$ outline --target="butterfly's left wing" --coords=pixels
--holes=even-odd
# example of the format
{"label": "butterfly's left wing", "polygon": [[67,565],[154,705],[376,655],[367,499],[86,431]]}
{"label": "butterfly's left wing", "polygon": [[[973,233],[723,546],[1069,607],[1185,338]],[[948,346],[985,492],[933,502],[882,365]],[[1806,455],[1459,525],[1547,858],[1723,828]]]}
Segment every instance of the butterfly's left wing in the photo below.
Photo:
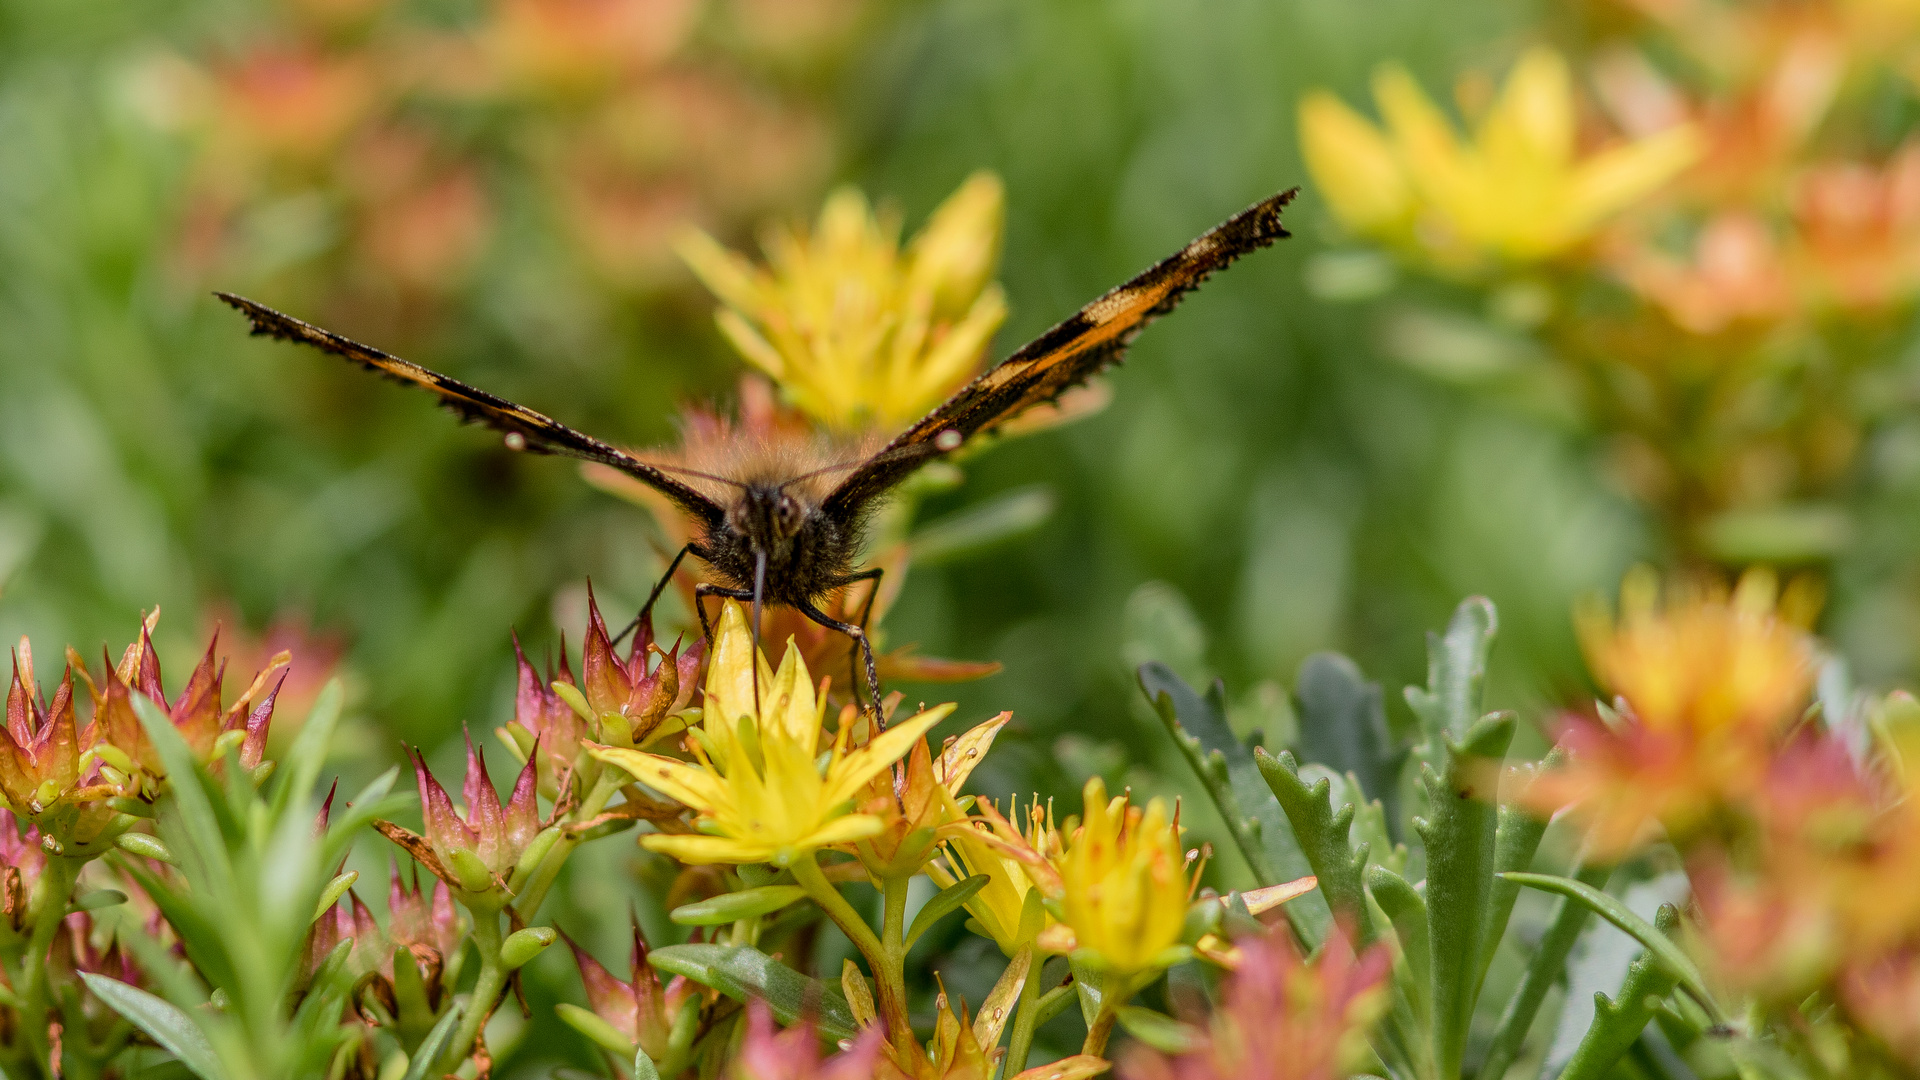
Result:
{"label": "butterfly's left wing", "polygon": [[512,446],[530,452],[570,456],[611,466],[653,487],[707,529],[715,527],[725,514],[721,506],[705,495],[625,451],[569,427],[531,409],[234,294],[217,292],[216,297],[245,314],[252,324],[252,333],[308,345],[358,364],[404,384],[426,390],[466,422],[480,424],[506,434]]}
{"label": "butterfly's left wing", "polygon": [[1032,407],[1055,399],[1064,391],[1121,359],[1129,343],[1150,321],[1172,310],[1184,295],[1240,256],[1290,235],[1282,225],[1281,212],[1298,191],[1287,190],[1242,211],[1130,281],[1108,292],[971,382],[857,468],[828,495],[822,506],[829,514],[852,519],[874,499],[928,461],[958,448],[971,436],[996,427]]}

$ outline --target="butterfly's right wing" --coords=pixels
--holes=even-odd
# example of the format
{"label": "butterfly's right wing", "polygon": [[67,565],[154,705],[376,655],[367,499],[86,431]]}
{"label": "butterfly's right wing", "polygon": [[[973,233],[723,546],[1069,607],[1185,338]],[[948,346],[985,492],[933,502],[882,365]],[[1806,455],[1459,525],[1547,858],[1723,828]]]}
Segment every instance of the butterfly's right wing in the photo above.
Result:
{"label": "butterfly's right wing", "polygon": [[718,503],[655,467],[626,452],[515,403],[297,319],[247,299],[227,293],[215,293],[222,300],[242,312],[252,321],[252,333],[305,344],[348,360],[396,380],[427,390],[465,421],[484,425],[518,439],[521,448],[531,452],[565,455],[605,464],[637,479],[659,491],[708,529],[721,522],[725,512]]}
{"label": "butterfly's right wing", "polygon": [[928,461],[955,450],[974,434],[994,428],[1037,405],[1057,399],[1061,393],[1121,359],[1128,345],[1149,322],[1173,309],[1185,294],[1240,256],[1290,235],[1281,223],[1281,212],[1299,189],[1289,189],[1243,210],[1128,282],[1109,291],[972,381],[854,470],[822,503],[829,515],[856,519],[874,499]]}

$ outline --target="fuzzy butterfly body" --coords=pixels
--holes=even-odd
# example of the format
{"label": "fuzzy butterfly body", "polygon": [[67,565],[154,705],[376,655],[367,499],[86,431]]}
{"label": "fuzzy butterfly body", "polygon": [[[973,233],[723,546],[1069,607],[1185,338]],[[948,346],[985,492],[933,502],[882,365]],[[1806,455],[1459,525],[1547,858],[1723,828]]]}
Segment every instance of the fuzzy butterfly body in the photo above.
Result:
{"label": "fuzzy butterfly body", "polygon": [[250,318],[254,333],[307,344],[433,393],[464,420],[499,430],[513,449],[570,456],[608,465],[656,489],[691,518],[700,535],[683,550],[706,562],[717,582],[698,586],[698,594],[789,605],[820,624],[845,632],[861,646],[871,702],[879,702],[879,688],[870,644],[862,627],[830,618],[816,606],[831,591],[879,574],[855,569],[867,519],[884,495],[918,468],[1077,385],[1121,359],[1128,344],[1149,322],[1172,309],[1184,295],[1238,257],[1288,236],[1280,215],[1297,188],[1252,205],[1125,284],[1110,291],[988,370],[879,449],[836,463],[829,457],[808,463],[743,447],[713,473],[651,462],[557,422],[541,413],[232,294],[215,294]]}

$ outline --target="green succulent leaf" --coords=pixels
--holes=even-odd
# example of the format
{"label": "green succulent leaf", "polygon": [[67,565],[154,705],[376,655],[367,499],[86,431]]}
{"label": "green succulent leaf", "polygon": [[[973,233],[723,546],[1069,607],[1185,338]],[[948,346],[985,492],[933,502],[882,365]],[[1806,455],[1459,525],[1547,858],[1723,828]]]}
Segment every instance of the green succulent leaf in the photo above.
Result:
{"label": "green succulent leaf", "polygon": [[[1595,993],[1595,1017],[1560,1076],[1560,1080],[1602,1080],[1629,1050],[1658,1010],[1660,1001],[1674,990],[1680,978],[1651,948],[1630,965],[1617,998],[1611,1000],[1603,993]],[[1670,904],[1662,906],[1657,916],[1656,934],[1672,943],[1670,936],[1680,922],[1677,910]]]}
{"label": "green succulent leaf", "polygon": [[1516,719],[1509,713],[1482,718],[1458,744],[1443,738],[1442,769],[1424,766],[1421,774],[1430,816],[1414,823],[1427,855],[1427,904],[1433,965],[1433,1043],[1436,1062],[1444,1075],[1456,1075],[1462,1064],[1482,974],[1481,955],[1493,915],[1498,811],[1495,799],[1501,760],[1514,734]]}
{"label": "green succulent leaf", "polygon": [[115,845],[122,850],[134,855],[173,865],[175,861],[172,852],[157,838],[149,834],[129,832],[115,837]]}
{"label": "green succulent leaf", "polygon": [[556,931],[551,927],[541,926],[521,929],[508,936],[502,944],[499,953],[499,961],[502,966],[510,970],[518,969],[531,961],[557,940]]}
{"label": "green succulent leaf", "polygon": [[1685,952],[1667,935],[1628,908],[1620,900],[1582,881],[1549,875],[1526,873],[1507,873],[1504,877],[1521,885],[1559,894],[1580,903],[1638,941],[1675,977],[1677,984],[1698,1002],[1718,1022],[1724,1021],[1724,1015],[1705,985],[1704,978]]}
{"label": "green succulent leaf", "polygon": [[1396,931],[1407,980],[1407,995],[1417,1023],[1424,1027],[1431,1023],[1432,963],[1427,905],[1424,899],[1414,887],[1398,874],[1383,866],[1375,865],[1367,869],[1367,884],[1371,894]]}
{"label": "green succulent leaf", "polygon": [[94,995],[173,1055],[182,1064],[203,1080],[226,1080],[225,1070],[206,1035],[187,1013],[174,1005],[144,990],[94,973],[82,972],[80,976]]}
{"label": "green succulent leaf", "polygon": [[1117,1019],[1121,1027],[1135,1038],[1161,1052],[1171,1054],[1184,1054],[1192,1051],[1203,1042],[1203,1034],[1200,1029],[1154,1010],[1138,1006],[1122,1006],[1117,1012]]}
{"label": "green succulent leaf", "polygon": [[647,959],[659,971],[682,975],[738,1001],[764,1000],[782,1025],[790,1025],[810,1015],[823,1036],[833,1040],[850,1039],[858,1033],[851,1010],[839,989],[795,971],[752,947],[705,944],[686,944],[653,949]]}
{"label": "green succulent leaf", "polygon": [[585,1008],[569,1003],[559,1003],[555,1008],[561,1020],[609,1052],[623,1057],[637,1049],[634,1043],[605,1019]]}
{"label": "green succulent leaf", "polygon": [[1331,779],[1324,776],[1310,784],[1302,776],[1291,752],[1282,752],[1277,759],[1261,749],[1253,750],[1259,772],[1288,819],[1326,904],[1334,914],[1354,922],[1363,940],[1371,940],[1376,930],[1366,909],[1363,876],[1369,852],[1365,843],[1356,848],[1349,839],[1355,810],[1351,803],[1333,808]]}
{"label": "green succulent leaf", "polygon": [[698,926],[723,925],[777,911],[805,898],[805,890],[797,886],[780,886],[770,885],[724,894],[674,908],[669,917],[676,924]]}
{"label": "green succulent leaf", "polygon": [[[1529,870],[1547,827],[1547,818],[1513,802],[1508,793],[1503,791],[1497,817],[1494,865],[1496,877],[1492,888],[1490,913],[1480,961],[1480,977],[1483,983],[1507,927],[1521,887],[1500,875]],[[1562,752],[1556,747],[1541,767],[1555,767],[1561,759]]]}
{"label": "green succulent leaf", "polygon": [[941,919],[963,905],[991,881],[989,875],[974,875],[943,889],[923,906],[912,921],[904,937],[904,945],[909,948]]}
{"label": "green succulent leaf", "polygon": [[[1486,1076],[1503,1076],[1516,1058],[1550,989],[1562,979],[1568,959],[1591,915],[1591,908],[1572,897],[1562,896],[1546,930],[1532,952],[1521,980],[1504,1008],[1481,1071]],[[1604,887],[1612,872],[1611,865],[1582,867],[1576,874],[1577,880],[1598,890]],[[1510,874],[1502,877],[1511,883]]]}
{"label": "green succulent leaf", "polygon": [[408,1068],[401,1080],[425,1080],[434,1074],[434,1067],[446,1053],[461,1019],[462,1007],[456,1002],[448,1007],[447,1011],[433,1027],[410,1058]]}

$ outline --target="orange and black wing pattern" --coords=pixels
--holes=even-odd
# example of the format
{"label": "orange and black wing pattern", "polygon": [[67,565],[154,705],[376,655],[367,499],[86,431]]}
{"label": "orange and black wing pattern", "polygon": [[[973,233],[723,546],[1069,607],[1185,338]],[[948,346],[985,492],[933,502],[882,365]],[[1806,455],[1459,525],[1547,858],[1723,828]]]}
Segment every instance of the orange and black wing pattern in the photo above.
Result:
{"label": "orange and black wing pattern", "polygon": [[657,468],[609,444],[568,427],[540,413],[389,354],[312,325],[242,297],[222,292],[215,295],[247,316],[252,324],[252,333],[310,345],[391,378],[428,391],[464,421],[480,424],[506,434],[513,447],[531,452],[570,456],[609,465],[655,488],[708,528],[719,523],[725,512],[716,502]]}
{"label": "orange and black wing pattern", "polygon": [[1121,359],[1128,345],[1148,323],[1172,310],[1184,295],[1242,255],[1289,236],[1280,214],[1298,191],[1290,189],[1243,210],[1130,281],[1106,293],[972,381],[855,470],[825,500],[824,507],[830,515],[856,517],[869,502],[929,460],[953,451],[974,435],[992,429],[1032,407],[1057,399],[1060,394]]}

